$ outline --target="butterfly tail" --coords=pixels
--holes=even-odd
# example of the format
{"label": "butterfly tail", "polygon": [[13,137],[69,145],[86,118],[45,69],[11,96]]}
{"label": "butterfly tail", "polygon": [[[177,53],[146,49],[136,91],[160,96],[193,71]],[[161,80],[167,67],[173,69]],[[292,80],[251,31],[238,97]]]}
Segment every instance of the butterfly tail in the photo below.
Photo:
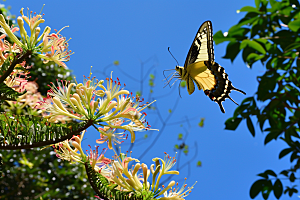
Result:
{"label": "butterfly tail", "polygon": [[231,85],[232,89],[233,90],[237,91],[245,95],[247,94],[243,91],[234,87]]}
{"label": "butterfly tail", "polygon": [[232,101],[237,105],[240,105],[237,103],[228,95],[228,97],[226,98],[228,98]]}
{"label": "butterfly tail", "polygon": [[221,110],[222,113],[225,113],[225,110],[223,106],[221,101],[215,101],[219,106]]}

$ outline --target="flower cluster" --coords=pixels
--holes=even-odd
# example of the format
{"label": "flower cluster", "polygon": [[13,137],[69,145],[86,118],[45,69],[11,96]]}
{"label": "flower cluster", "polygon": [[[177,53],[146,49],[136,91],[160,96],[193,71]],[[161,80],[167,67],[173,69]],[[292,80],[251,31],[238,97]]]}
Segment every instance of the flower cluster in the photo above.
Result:
{"label": "flower cluster", "polygon": [[[19,53],[26,52],[30,51],[31,54],[38,54],[39,57],[44,59],[44,62],[54,61],[56,63],[60,66],[66,67],[66,64],[64,62],[69,60],[72,53],[68,48],[68,40],[60,34],[61,30],[55,33],[50,33],[51,28],[47,26],[42,33],[39,25],[45,22],[42,15],[31,12],[28,16],[24,16],[23,7],[20,12],[22,14],[17,19],[18,27],[9,26],[2,14],[0,16],[0,32],[5,33],[0,36],[0,65],[2,65],[11,53]],[[28,34],[24,26],[24,20],[28,25],[30,30],[30,34]],[[3,39],[7,36],[15,43],[11,44],[7,41]],[[20,30],[20,40],[14,33]]]}
{"label": "flower cluster", "polygon": [[141,100],[137,97],[132,97],[127,90],[122,89],[119,80],[114,82],[112,78],[107,79],[107,87],[103,86],[104,80],[99,81],[95,78],[91,78],[91,74],[83,83],[70,83],[65,81],[57,82],[58,88],[52,83],[51,89],[48,92],[48,99],[50,102],[45,101],[43,107],[45,111],[49,114],[44,117],[53,122],[59,122],[58,118],[62,116],[64,121],[76,120],[83,121],[90,121],[101,126],[101,127],[97,129],[100,133],[100,139],[96,141],[101,144],[107,141],[108,145],[108,148],[112,149],[112,144],[119,143],[123,140],[126,139],[124,133],[116,133],[117,128],[125,131],[129,131],[131,135],[131,142],[135,142],[135,132],[140,131],[149,130],[150,126],[145,119],[146,113],[142,112],[149,104],[140,105]]}
{"label": "flower cluster", "polygon": [[[171,157],[165,153],[164,159],[158,158],[154,158],[155,166],[153,163],[150,168],[144,163],[140,164],[139,160],[122,153],[118,156],[116,154],[112,160],[104,157],[105,149],[99,154],[97,146],[95,150],[90,149],[85,155],[81,147],[81,143],[84,133],[79,136],[73,136],[71,140],[67,140],[54,145],[55,151],[59,158],[73,162],[82,162],[89,161],[95,172],[99,173],[109,181],[110,185],[117,184],[116,189],[127,192],[133,192],[138,195],[145,194],[145,192],[149,193],[153,198],[157,198],[161,200],[165,200],[169,199],[174,200],[182,200],[189,195],[195,184],[192,186],[187,188],[185,183],[179,190],[177,183],[174,189],[175,181],[170,181],[167,187],[159,188],[159,184],[163,175],[170,174],[178,175],[180,172],[170,169],[175,165],[176,161],[175,157]],[[152,184],[148,183],[148,179],[152,173]],[[130,166],[129,163],[133,161],[137,164]],[[162,195],[165,197],[158,197]],[[72,148],[70,145],[71,142]]]}
{"label": "flower cluster", "polygon": [[[58,116],[64,116],[74,120],[87,121],[91,121],[95,124],[101,126],[96,129],[100,132],[100,139],[96,140],[97,143],[102,144],[106,142],[108,149],[113,149],[114,144],[120,144],[128,137],[123,133],[117,130],[128,130],[131,134],[131,142],[135,141],[135,132],[150,129],[150,127],[145,120],[146,114],[141,112],[150,104],[140,105],[141,101],[139,97],[134,97],[126,90],[122,89],[119,80],[113,81],[112,77],[106,80],[106,88],[103,80],[99,81],[91,76],[90,72],[90,76],[85,79],[84,83],[70,83],[62,81],[57,83],[59,87],[52,86],[48,93],[48,98],[52,103],[45,103],[45,110],[50,114],[46,117],[51,121],[56,121]],[[176,181],[171,181],[167,187],[159,188],[162,176],[168,174],[178,175],[180,172],[171,169],[176,162],[175,157],[171,158],[167,153],[163,159],[159,158],[153,158],[154,163],[149,168],[145,163],[140,164],[138,159],[133,158],[121,153],[118,157],[116,154],[112,160],[104,157],[105,149],[99,154],[97,146],[95,150],[90,149],[85,155],[81,147],[81,143],[84,133],[79,136],[73,136],[71,140],[64,141],[55,145],[56,152],[59,158],[74,162],[84,163],[88,160],[95,172],[99,173],[107,179],[111,185],[116,185],[116,189],[121,191],[130,192],[142,196],[146,194],[154,198],[164,195],[165,196],[158,199],[169,199],[180,200],[187,196],[193,187],[187,188],[187,190],[185,185],[179,189],[178,184],[174,187]],[[129,165],[131,161],[137,162],[130,169]],[[147,180],[152,173],[152,184]]]}

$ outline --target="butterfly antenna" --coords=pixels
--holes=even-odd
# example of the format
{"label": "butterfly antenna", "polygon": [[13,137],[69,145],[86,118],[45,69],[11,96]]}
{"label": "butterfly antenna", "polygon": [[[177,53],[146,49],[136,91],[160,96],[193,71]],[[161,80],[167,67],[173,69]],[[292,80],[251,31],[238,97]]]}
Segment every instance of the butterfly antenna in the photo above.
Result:
{"label": "butterfly antenna", "polygon": [[170,51],[170,47],[168,47],[168,50],[171,55],[177,63],[178,67],[179,65],[179,64],[175,57],[173,55]]}

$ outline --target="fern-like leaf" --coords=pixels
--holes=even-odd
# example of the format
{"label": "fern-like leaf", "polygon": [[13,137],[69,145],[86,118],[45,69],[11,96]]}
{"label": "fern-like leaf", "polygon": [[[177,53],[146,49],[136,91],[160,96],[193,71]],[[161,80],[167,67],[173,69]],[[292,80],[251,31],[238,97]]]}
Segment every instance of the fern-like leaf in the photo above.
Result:
{"label": "fern-like leaf", "polygon": [[9,87],[4,83],[0,83],[0,105],[4,100],[8,100],[15,101],[17,97],[18,97],[26,93],[26,91],[25,91],[21,93],[18,92]]}
{"label": "fern-like leaf", "polygon": [[41,117],[36,116],[24,115],[18,115],[0,114],[0,149],[26,149],[36,147],[40,147],[53,144],[69,139],[74,135],[78,134],[92,125],[92,121],[82,122],[83,123],[73,122],[69,122],[64,124],[52,123],[47,122],[47,120]]}

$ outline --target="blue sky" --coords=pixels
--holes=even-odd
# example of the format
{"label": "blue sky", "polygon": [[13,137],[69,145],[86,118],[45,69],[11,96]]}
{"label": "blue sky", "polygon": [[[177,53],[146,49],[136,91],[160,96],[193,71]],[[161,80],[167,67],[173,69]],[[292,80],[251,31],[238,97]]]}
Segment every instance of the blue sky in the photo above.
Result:
{"label": "blue sky", "polygon": [[[67,25],[71,26],[62,31],[63,35],[71,39],[69,48],[75,53],[67,64],[76,76],[78,81],[82,80],[82,74],[88,75],[92,65],[94,74],[99,79],[107,78],[101,73],[105,70],[108,75],[112,69],[114,78],[119,77],[121,82],[126,84],[126,88],[134,93],[141,89],[141,83],[125,75],[122,71],[143,82],[143,97],[148,101],[149,96],[148,77],[141,79],[142,65],[144,74],[150,70],[155,76],[155,85],[154,92],[151,97],[157,100],[155,105],[164,120],[169,116],[168,110],[173,108],[178,98],[178,81],[173,88],[164,87],[162,71],[166,69],[173,69],[176,63],[167,50],[169,46],[173,54],[182,66],[189,48],[200,25],[207,20],[212,20],[214,32],[221,30],[226,31],[243,17],[243,13],[237,14],[236,10],[248,5],[254,6],[254,0],[239,0],[183,1],[76,1],[48,1],[34,0],[28,1],[18,0],[8,1],[4,4],[12,6],[11,14],[19,14],[19,9],[28,7],[33,11],[39,12],[44,4],[45,24],[57,30]],[[183,142],[177,140],[179,133],[188,134],[185,143],[189,145],[189,156],[181,155],[179,166],[187,164],[185,168],[180,170],[179,180],[186,177],[189,186],[198,181],[195,188],[187,199],[217,200],[222,199],[238,200],[245,199],[250,199],[249,190],[253,182],[259,178],[255,175],[271,168],[277,173],[281,170],[290,167],[287,157],[278,161],[278,154],[285,146],[282,141],[268,143],[267,147],[263,145],[264,135],[258,131],[258,127],[255,123],[256,137],[252,137],[243,121],[236,132],[224,130],[224,123],[234,112],[236,105],[228,99],[223,104],[227,113],[221,113],[218,105],[205,96],[201,90],[189,95],[184,87],[175,110],[164,128],[162,121],[158,116],[156,111],[148,111],[147,119],[153,128],[162,130],[158,131],[137,133],[137,142],[134,146],[132,156],[139,158],[145,149],[149,149],[143,156],[141,162],[145,162],[149,166],[153,157],[162,157],[164,152],[174,155],[174,145]],[[245,98],[253,95],[257,89],[256,76],[264,74],[264,68],[258,64],[251,69],[247,68],[240,57],[233,63],[222,58],[225,54],[226,44],[215,45],[215,60],[224,67],[234,86],[246,92],[246,96],[235,91],[230,95],[238,104]],[[100,134],[89,128],[84,145],[89,144],[94,145]],[[201,118],[205,118],[204,127],[200,129],[197,125]],[[121,150],[126,151],[129,146],[126,141]],[[116,60],[120,62],[119,66],[109,65]],[[198,160],[202,161],[202,167],[195,167]],[[272,193],[269,199],[276,199]],[[142,139],[148,133],[148,139]],[[196,159],[191,160],[196,152]],[[255,199],[262,199],[261,195]]]}

